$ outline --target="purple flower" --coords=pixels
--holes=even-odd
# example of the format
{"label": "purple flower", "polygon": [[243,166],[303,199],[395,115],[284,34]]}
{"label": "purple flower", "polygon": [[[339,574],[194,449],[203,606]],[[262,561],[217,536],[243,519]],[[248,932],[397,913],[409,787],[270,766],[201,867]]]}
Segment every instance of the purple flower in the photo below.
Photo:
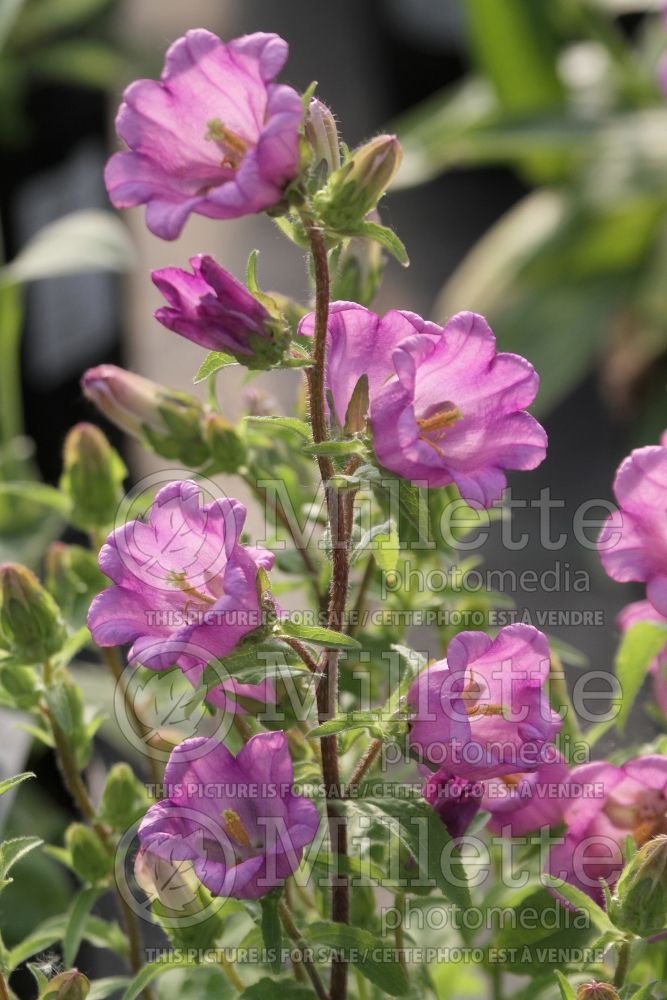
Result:
{"label": "purple flower", "polygon": [[664,510],[667,503],[667,435],[663,435],[661,445],[644,447],[633,451],[621,464],[614,480],[614,493],[620,509],[606,520],[598,539],[598,550],[604,569],[611,578],[619,582],[639,581],[646,582],[648,599],[658,612],[667,616],[667,533],[664,522]]}
{"label": "purple flower", "polygon": [[247,367],[266,368],[280,359],[287,341],[285,332],[260,302],[234,277],[208,256],[197,256],[190,259],[192,273],[178,268],[167,268],[151,272],[153,281],[168,302],[168,306],[159,308],[155,314],[156,319],[169,329],[210,350],[228,352],[239,358]]}
{"label": "purple flower", "polygon": [[559,823],[562,818],[565,783],[569,770],[562,755],[555,750],[551,758],[531,773],[513,774],[486,780],[481,806],[492,814],[487,826],[492,833],[513,836],[520,836]]}
{"label": "purple flower", "polygon": [[[404,478],[438,487],[455,483],[468,503],[488,506],[500,496],[506,485],[505,469],[534,469],[546,456],[546,435],[540,424],[524,410],[536,397],[539,379],[532,366],[520,356],[496,352],[495,337],[483,317],[468,312],[457,314],[443,328],[408,312],[391,311],[381,318],[357,304],[340,302],[332,304],[326,380],[333,397],[338,423],[343,426],[349,400],[360,376],[368,374],[373,447],[380,464]],[[302,322],[299,333],[312,334],[313,318],[309,314]]]}
{"label": "purple flower", "polygon": [[139,827],[141,849],[169,862],[192,861],[195,874],[214,896],[258,899],[280,883],[299,867],[304,847],[313,841],[319,829],[319,814],[313,803],[293,791],[293,770],[285,732],[265,732],[252,737],[235,757],[221,742],[203,756],[199,754],[200,747],[207,742],[203,737],[186,740],[171,753],[164,775],[167,798],[151,806]]}
{"label": "purple flower", "polygon": [[[271,568],[275,557],[267,550],[240,545],[239,539],[247,513],[240,501],[224,498],[203,505],[200,486],[191,481],[170,483],[158,492],[145,520],[135,520],[122,525],[110,534],[99,555],[99,567],[114,583],[93,600],[87,621],[95,642],[102,647],[131,643],[128,659],[159,671],[178,664],[195,687],[209,661],[230,655],[243,637],[263,623],[257,588],[258,568]],[[268,701],[275,699],[271,680],[258,685],[239,685],[230,677],[208,694],[210,702],[239,711],[243,710],[224,695]]]}
{"label": "purple flower", "polygon": [[549,745],[559,730],[561,722],[557,714],[551,710],[543,687],[549,671],[549,650],[545,636],[532,626],[518,624],[502,628],[494,641],[483,632],[464,632],[454,637],[449,644],[447,659],[436,663],[421,674],[412,685],[407,700],[414,712],[410,725],[410,746],[426,761],[445,772],[470,781],[538,769],[553,752]]}
{"label": "purple flower", "polygon": [[168,51],[160,82],[139,79],[127,88],[116,121],[117,133],[130,149],[111,156],[104,176],[112,203],[120,209],[146,204],[146,224],[153,233],[165,239],[176,239],[191,212],[218,219],[228,219],[269,209],[280,202],[287,186],[300,170],[300,130],[303,113],[301,98],[293,88],[272,82],[287,60],[288,44],[276,34],[254,33],[225,43],[206,29],[194,29],[174,42]]}
{"label": "purple flower", "polygon": [[[658,612],[649,601],[644,600],[631,603],[624,608],[618,616],[617,623],[623,632],[639,622],[647,622],[667,626],[667,618]],[[665,646],[648,667],[652,676],[654,697],[663,716],[667,717],[667,640]]]}
{"label": "purple flower", "polygon": [[456,838],[461,837],[478,811],[482,800],[482,788],[479,782],[474,783],[452,775],[444,768],[435,773],[428,773],[423,790],[424,797],[438,815],[451,837]]}
{"label": "purple flower", "polygon": [[548,873],[576,886],[600,903],[604,900],[599,881],[603,877],[610,885],[614,884],[624,865],[624,845],[629,836],[639,848],[655,835],[667,832],[667,757],[652,755],[630,761],[621,768],[601,760],[572,769],[565,785],[563,816],[567,825],[567,834],[563,841],[551,848],[547,866]]}

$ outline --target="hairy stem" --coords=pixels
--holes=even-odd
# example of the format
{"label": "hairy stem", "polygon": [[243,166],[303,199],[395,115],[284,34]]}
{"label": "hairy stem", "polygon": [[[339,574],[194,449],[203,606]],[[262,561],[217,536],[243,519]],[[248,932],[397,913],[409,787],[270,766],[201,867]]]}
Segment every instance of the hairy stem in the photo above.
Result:
{"label": "hairy stem", "polygon": [[289,937],[300,947],[302,952],[301,963],[306,972],[317,995],[320,1000],[330,1000],[316,967],[307,956],[308,945],[297,927],[285,902],[281,899],[278,905],[278,912],[284,928]]}
{"label": "hairy stem", "polygon": [[[123,697],[124,706],[130,723],[137,733],[141,733],[141,725],[130,697],[128,685],[124,676],[124,670],[120,655],[117,647],[99,647],[102,657],[115,681],[116,685],[120,687]],[[157,790],[163,780],[158,761],[148,753],[146,758],[152,784]]]}
{"label": "hairy stem", "polygon": [[[302,220],[310,241],[315,273],[315,323],[312,367],[308,369],[308,381],[311,425],[315,444],[328,439],[325,398],[325,366],[330,287],[327,253],[322,230],[305,215]],[[347,511],[344,497],[328,485],[335,469],[329,456],[318,456],[318,465],[324,485],[331,540],[332,572],[327,618],[328,627],[339,631],[343,629],[349,577]],[[347,834],[345,816],[341,814],[336,801],[342,798],[336,735],[321,738],[322,774],[325,790],[332,853],[347,856]],[[321,679],[317,689],[318,716],[320,724],[334,717],[337,707],[338,651],[326,648],[321,655],[319,669]],[[337,876],[332,881],[332,920],[343,923],[349,923],[349,883],[346,876]],[[330,991],[332,1000],[345,1000],[347,993],[347,963],[335,956],[332,960]]]}
{"label": "hairy stem", "polygon": [[369,745],[357,764],[348,782],[348,791],[358,785],[374,762],[382,748],[382,740],[378,739],[374,739]]}
{"label": "hairy stem", "polygon": [[614,987],[620,987],[624,985],[629,966],[631,947],[631,939],[626,939],[620,946],[617,965],[613,981]]}

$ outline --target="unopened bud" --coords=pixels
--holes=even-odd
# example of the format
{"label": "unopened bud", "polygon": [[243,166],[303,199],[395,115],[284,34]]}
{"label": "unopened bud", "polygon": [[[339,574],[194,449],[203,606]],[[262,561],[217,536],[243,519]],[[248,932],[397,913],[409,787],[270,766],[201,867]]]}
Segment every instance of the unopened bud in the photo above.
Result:
{"label": "unopened bud", "polygon": [[185,461],[192,467],[202,466],[208,460],[208,450],[202,439],[200,425],[203,409],[200,402],[187,394],[166,388],[143,377],[112,365],[101,365],[86,372],[81,381],[83,392],[111,422],[143,443],[164,458]]}
{"label": "unopened bud", "polygon": [[332,174],[326,187],[316,195],[315,203],[325,225],[333,230],[344,233],[354,231],[383,196],[399,168],[402,160],[402,149],[396,136],[383,135],[374,138],[351,153],[349,158],[338,171]]}
{"label": "unopened bud", "polygon": [[100,807],[100,817],[115,830],[121,832],[129,828],[146,810],[149,804],[145,788],[138,780],[127,763],[122,762],[114,765],[109,772],[102,795]]}
{"label": "unopened bud", "polygon": [[80,823],[73,823],[68,828],[65,834],[65,843],[71,855],[73,867],[82,880],[94,884],[104,880],[110,875],[112,868],[112,863],[109,853],[94,830]]}
{"label": "unopened bud", "polygon": [[655,933],[664,928],[667,917],[667,835],[662,834],[652,838],[641,847],[624,869],[616,885],[610,908],[610,916],[615,925],[622,929],[643,936]]}
{"label": "unopened bud", "polygon": [[17,659],[27,664],[42,663],[61,649],[66,637],[66,631],[58,606],[31,571],[19,564],[8,563],[0,566],[0,642]]}
{"label": "unopened bud", "polygon": [[592,981],[588,983],[581,984],[577,989],[576,996],[576,1000],[619,1000],[619,995],[615,989],[611,984],[602,982]]}
{"label": "unopened bud", "polygon": [[60,483],[61,489],[68,494],[73,504],[72,523],[84,530],[105,527],[112,523],[123,494],[122,485],[127,473],[125,466],[117,452],[113,449],[100,429],[90,423],[80,423],[71,429],[65,440],[63,456],[63,472]]}
{"label": "unopened bud", "polygon": [[4,690],[9,696],[15,707],[21,709],[31,709],[37,705],[41,696],[41,689],[38,677],[33,667],[25,666],[9,662],[3,665],[1,676],[2,686]]}
{"label": "unopened bud", "polygon": [[76,969],[72,969],[61,973],[50,980],[40,995],[39,1000],[85,1000],[90,990],[90,983],[87,977]]}
{"label": "unopened bud", "polygon": [[219,414],[211,412],[206,415],[202,422],[203,437],[208,447],[216,472],[230,473],[236,473],[245,461],[246,455],[244,443],[232,425]]}
{"label": "unopened bud", "polygon": [[329,108],[316,98],[312,98],[309,105],[305,120],[305,135],[314,155],[314,169],[321,175],[323,181],[330,174],[339,169],[341,164],[339,136],[334,117]]}
{"label": "unopened bud", "polygon": [[160,857],[148,850],[140,850],[136,857],[134,869],[136,879],[152,904],[157,901],[167,911],[185,916],[201,912],[201,901],[199,897],[199,881],[195,875],[192,861],[179,859],[169,860]]}

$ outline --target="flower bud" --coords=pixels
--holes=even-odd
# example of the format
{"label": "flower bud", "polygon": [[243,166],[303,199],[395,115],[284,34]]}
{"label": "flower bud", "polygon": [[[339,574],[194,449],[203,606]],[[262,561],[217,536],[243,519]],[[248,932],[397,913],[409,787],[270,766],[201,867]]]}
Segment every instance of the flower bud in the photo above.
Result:
{"label": "flower bud", "polygon": [[145,812],[148,807],[149,803],[145,788],[138,780],[128,764],[122,762],[114,765],[109,772],[102,795],[100,807],[100,816],[114,830],[122,832],[129,828],[135,820]]}
{"label": "flower bud", "polygon": [[314,155],[314,168],[324,181],[328,175],[339,169],[341,165],[339,137],[334,117],[329,108],[316,98],[312,98],[309,105],[305,120],[305,135]]}
{"label": "flower bud", "polygon": [[664,928],[667,917],[667,835],[661,834],[647,841],[633,857],[623,871],[616,885],[610,908],[610,916],[615,925],[622,929],[643,936],[653,934]]}
{"label": "flower bud", "polygon": [[168,860],[161,858],[147,850],[140,850],[136,857],[134,869],[136,879],[152,904],[158,901],[165,910],[185,916],[199,913],[202,905],[199,896],[199,881],[194,873],[194,866],[192,860]]}
{"label": "flower bud", "polygon": [[87,977],[76,969],[72,969],[61,973],[50,980],[40,995],[39,1000],[85,1000],[90,990],[90,983]]}
{"label": "flower bud", "polygon": [[71,855],[73,867],[82,880],[94,884],[104,880],[110,875],[112,868],[112,861],[108,852],[95,831],[81,823],[73,823],[67,829],[65,835],[65,843]]}
{"label": "flower bud", "polygon": [[3,689],[11,699],[16,708],[29,710],[37,705],[41,696],[41,687],[36,673],[33,667],[25,666],[9,662],[3,665],[1,677]]}
{"label": "flower bud", "polygon": [[338,171],[332,174],[326,187],[315,196],[316,207],[326,227],[342,233],[354,231],[383,196],[399,168],[402,158],[402,149],[396,136],[382,135],[371,140],[351,153],[349,158]]}
{"label": "flower bud", "polygon": [[91,550],[75,545],[68,545],[57,540],[48,547],[45,557],[45,584],[48,591],[54,598],[68,621],[77,627],[85,624],[87,612],[92,599],[108,585],[108,580],[100,571],[96,556]]}
{"label": "flower bud", "polygon": [[52,597],[41,585],[32,572],[20,564],[7,563],[0,566],[0,642],[16,658],[28,664],[40,663],[52,656],[61,649],[66,638],[66,630],[58,607]]}
{"label": "flower bud", "polygon": [[86,372],[82,379],[82,391],[110,421],[164,458],[183,461],[194,467],[203,465],[208,460],[208,450],[201,437],[200,422],[204,407],[198,401],[184,393],[171,390],[140,376],[112,365],[101,365]]}
{"label": "flower bud", "polygon": [[611,984],[602,982],[592,981],[588,983],[581,984],[577,989],[576,996],[576,1000],[619,1000],[619,995],[615,989]]}
{"label": "flower bud", "polygon": [[84,530],[107,527],[113,520],[123,494],[122,484],[127,474],[125,466],[117,452],[112,448],[103,432],[93,424],[81,423],[71,429],[65,440],[63,458],[63,472],[59,486],[71,498],[73,505],[71,520],[74,525]]}
{"label": "flower bud", "polygon": [[215,472],[236,473],[245,460],[246,454],[244,443],[232,425],[220,414],[211,412],[206,415],[202,422],[203,437],[210,451],[211,459],[215,467]]}

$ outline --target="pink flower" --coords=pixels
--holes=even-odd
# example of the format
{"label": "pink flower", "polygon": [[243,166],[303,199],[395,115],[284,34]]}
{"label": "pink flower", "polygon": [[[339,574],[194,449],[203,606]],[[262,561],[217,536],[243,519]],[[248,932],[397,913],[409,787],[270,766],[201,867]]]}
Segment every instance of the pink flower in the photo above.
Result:
{"label": "pink flower", "polygon": [[198,256],[190,259],[192,272],[173,267],[151,272],[153,281],[168,302],[168,306],[159,308],[155,314],[156,319],[169,329],[210,350],[231,353],[249,368],[266,368],[280,359],[287,341],[285,330],[272,317],[266,308],[234,277],[209,256]]}
{"label": "pink flower", "polygon": [[[540,424],[524,410],[536,397],[539,379],[530,363],[517,355],[497,353],[494,335],[482,316],[466,312],[455,315],[443,328],[409,312],[389,312],[382,318],[357,304],[341,302],[332,304],[326,381],[333,397],[337,421],[342,427],[350,397],[361,375],[368,375],[373,445],[378,461],[391,471],[407,479],[438,487],[455,483],[468,503],[488,506],[500,496],[506,485],[505,470],[536,468],[546,454],[546,435]],[[299,333],[312,334],[313,316],[303,319]]]}
{"label": "pink flower", "polygon": [[[620,628],[624,632],[638,622],[649,622],[667,626],[667,618],[658,612],[649,601],[644,600],[631,603],[625,607],[619,615],[617,621]],[[656,701],[663,715],[667,718],[667,641],[663,650],[658,654],[650,665],[649,670],[653,678],[653,690]]]}
{"label": "pink flower", "polygon": [[314,804],[293,791],[293,768],[284,731],[254,735],[235,757],[222,743],[203,755],[200,751],[209,742],[204,738],[188,739],[172,751],[164,776],[167,798],[151,806],[138,828],[142,851],[172,864],[191,860],[196,875],[214,896],[256,900],[284,881],[300,864],[304,847],[313,841],[319,829],[319,814]]}
{"label": "pink flower", "polygon": [[413,750],[442,773],[473,781],[490,777],[535,770],[554,754],[550,745],[561,725],[558,715],[551,710],[543,688],[549,672],[549,650],[545,636],[532,626],[516,624],[502,628],[494,641],[483,632],[464,632],[454,637],[449,644],[447,659],[433,664],[415,680],[406,698],[414,713],[410,725],[410,743]]}
{"label": "pink flower", "polygon": [[658,612],[667,616],[667,529],[665,525],[664,511],[667,504],[667,435],[663,435],[661,445],[644,447],[634,451],[622,463],[617,472],[614,483],[614,493],[620,509],[606,520],[598,540],[598,550],[604,569],[611,578],[619,582],[639,581],[647,583],[647,598]]}
{"label": "pink flower", "polygon": [[508,775],[487,780],[484,784],[484,792],[480,806],[492,814],[487,826],[492,833],[513,836],[521,836],[534,831],[557,824],[562,818],[565,783],[569,770],[561,754],[554,750],[552,758],[541,765],[534,772]]}
{"label": "pink flower", "polygon": [[667,832],[667,757],[653,755],[630,761],[621,768],[601,760],[572,769],[566,784],[563,813],[568,832],[563,841],[551,848],[546,870],[553,876],[571,883],[601,903],[604,898],[599,881],[602,877],[610,886],[614,884],[624,865],[623,849],[627,838],[631,836],[638,848],[657,834]]}
{"label": "pink flower", "polygon": [[[202,504],[200,487],[192,481],[170,483],[158,492],[145,520],[135,520],[122,525],[110,534],[99,555],[99,567],[114,583],[94,599],[88,615],[88,625],[96,643],[102,647],[131,643],[128,660],[159,671],[177,664],[196,687],[208,662],[230,655],[243,637],[263,624],[257,589],[258,568],[272,568],[274,557],[270,551],[243,546],[239,540],[247,512],[239,501],[225,498]],[[209,701],[233,711],[244,711],[230,697],[245,697],[265,702],[275,700],[272,681],[256,685],[240,685],[231,677],[209,693]]]}
{"label": "pink flower", "polygon": [[151,232],[165,239],[176,239],[191,212],[218,219],[228,219],[273,208],[282,198],[287,185],[297,176],[300,168],[299,145],[303,110],[300,95],[290,87],[272,82],[287,60],[288,44],[276,34],[254,33],[225,43],[206,29],[194,29],[174,42],[168,51],[160,82],[139,79],[127,88],[116,121],[117,133],[130,149],[111,156],[104,176],[111,200],[118,209],[147,204],[146,223]]}

